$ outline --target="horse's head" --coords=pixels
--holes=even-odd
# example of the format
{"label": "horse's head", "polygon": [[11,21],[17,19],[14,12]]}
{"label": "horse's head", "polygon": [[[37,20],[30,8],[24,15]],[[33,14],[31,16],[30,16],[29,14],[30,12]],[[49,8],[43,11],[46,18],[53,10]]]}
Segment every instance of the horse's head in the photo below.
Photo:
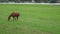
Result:
{"label": "horse's head", "polygon": [[11,16],[10,14],[8,17],[8,22],[10,20]]}

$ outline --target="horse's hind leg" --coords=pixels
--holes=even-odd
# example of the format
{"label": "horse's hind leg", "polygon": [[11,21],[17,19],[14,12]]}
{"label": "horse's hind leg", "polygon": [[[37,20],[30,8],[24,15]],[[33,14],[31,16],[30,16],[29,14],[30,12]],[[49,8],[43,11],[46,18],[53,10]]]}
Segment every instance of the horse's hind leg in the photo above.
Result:
{"label": "horse's hind leg", "polygon": [[18,17],[17,15],[17,19],[18,21]]}

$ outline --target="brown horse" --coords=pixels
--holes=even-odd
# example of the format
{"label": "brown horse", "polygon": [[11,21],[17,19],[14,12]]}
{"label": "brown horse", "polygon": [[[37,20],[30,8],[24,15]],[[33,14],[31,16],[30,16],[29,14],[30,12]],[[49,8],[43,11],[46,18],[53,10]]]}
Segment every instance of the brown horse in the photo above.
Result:
{"label": "brown horse", "polygon": [[12,16],[13,20],[18,20],[18,17],[21,15],[17,12],[13,12],[8,16],[8,20],[9,22]]}

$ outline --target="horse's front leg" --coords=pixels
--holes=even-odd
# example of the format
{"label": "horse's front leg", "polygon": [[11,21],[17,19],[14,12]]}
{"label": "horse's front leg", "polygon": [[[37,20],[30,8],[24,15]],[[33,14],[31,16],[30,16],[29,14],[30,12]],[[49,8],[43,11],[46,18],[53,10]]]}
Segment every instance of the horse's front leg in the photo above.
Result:
{"label": "horse's front leg", "polygon": [[16,21],[18,17],[13,17],[13,21]]}
{"label": "horse's front leg", "polygon": [[13,17],[13,22],[15,19],[15,17]]}

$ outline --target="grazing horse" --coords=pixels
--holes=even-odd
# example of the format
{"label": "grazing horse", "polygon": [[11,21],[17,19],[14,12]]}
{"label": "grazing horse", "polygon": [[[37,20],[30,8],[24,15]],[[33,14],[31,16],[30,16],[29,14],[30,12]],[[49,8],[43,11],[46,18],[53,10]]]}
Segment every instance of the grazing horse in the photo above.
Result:
{"label": "grazing horse", "polygon": [[11,18],[12,16],[13,20],[18,20],[18,17],[21,15],[17,12],[12,12],[8,17],[8,22]]}

